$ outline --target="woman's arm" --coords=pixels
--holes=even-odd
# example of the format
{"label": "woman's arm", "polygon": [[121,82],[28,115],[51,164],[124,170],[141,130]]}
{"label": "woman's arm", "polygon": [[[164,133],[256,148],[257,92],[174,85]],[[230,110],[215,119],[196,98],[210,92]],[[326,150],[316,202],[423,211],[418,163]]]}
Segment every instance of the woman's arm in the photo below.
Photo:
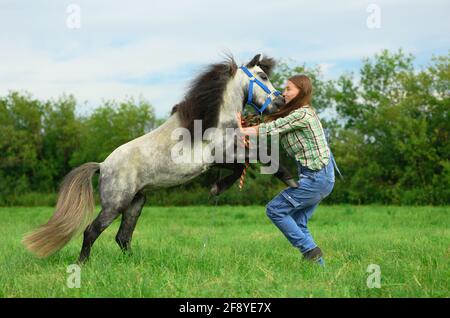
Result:
{"label": "woman's arm", "polygon": [[283,134],[298,128],[305,128],[308,126],[308,122],[311,116],[305,109],[299,109],[284,117],[281,117],[275,120],[265,123],[261,123],[258,128],[258,133],[261,135],[266,135]]}

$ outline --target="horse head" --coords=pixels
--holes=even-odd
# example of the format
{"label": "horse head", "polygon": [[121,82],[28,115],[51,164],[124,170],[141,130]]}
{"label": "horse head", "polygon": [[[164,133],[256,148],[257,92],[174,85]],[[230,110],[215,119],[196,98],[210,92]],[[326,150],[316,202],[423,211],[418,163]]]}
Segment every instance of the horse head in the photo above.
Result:
{"label": "horse head", "polygon": [[244,66],[240,66],[239,70],[244,73],[244,86],[245,94],[244,105],[251,105],[260,114],[265,112],[272,113],[276,112],[281,107],[285,104],[281,93],[275,89],[269,79],[276,64],[274,59],[266,57],[260,54],[256,54],[253,59]]}

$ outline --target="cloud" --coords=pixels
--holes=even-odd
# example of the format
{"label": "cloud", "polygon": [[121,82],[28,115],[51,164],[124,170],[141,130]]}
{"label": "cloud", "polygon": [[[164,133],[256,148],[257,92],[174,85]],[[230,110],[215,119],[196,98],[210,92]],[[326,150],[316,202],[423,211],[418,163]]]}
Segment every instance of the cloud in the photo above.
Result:
{"label": "cloud", "polygon": [[[155,105],[157,116],[164,116],[184,94],[187,86],[205,65],[222,60],[224,50],[229,49],[241,64],[260,52],[279,58],[291,58],[301,63],[318,64],[328,76],[336,76],[338,72],[357,67],[363,56],[370,56],[384,48],[395,50],[401,47],[422,59],[449,47],[450,26],[446,17],[450,4],[446,1],[434,1],[432,6],[424,1],[377,1],[381,9],[381,29],[368,29],[366,22],[368,16],[367,7],[373,1],[269,1],[238,1],[234,0],[210,1],[205,0],[165,1],[55,1],[24,2],[20,1],[3,1],[0,5],[0,39],[2,46],[0,53],[0,95],[11,89],[27,90],[40,98],[56,97],[64,92],[72,93],[81,101],[88,100],[91,108],[103,99],[121,99],[127,96],[142,96]],[[81,7],[81,29],[67,29],[67,6],[73,2]]]}

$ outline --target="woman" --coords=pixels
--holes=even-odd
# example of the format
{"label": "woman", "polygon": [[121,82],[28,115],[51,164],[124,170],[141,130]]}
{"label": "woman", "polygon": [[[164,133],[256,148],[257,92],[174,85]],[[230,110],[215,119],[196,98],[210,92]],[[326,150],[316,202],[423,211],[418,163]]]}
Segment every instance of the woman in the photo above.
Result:
{"label": "woman", "polygon": [[282,191],[266,205],[266,213],[271,220],[281,231],[293,246],[299,249],[305,259],[324,265],[324,261],[322,252],[315,242],[306,225],[320,202],[332,192],[334,186],[335,178],[333,167],[333,156],[329,147],[320,121],[311,105],[312,95],[312,86],[311,81],[306,75],[297,75],[288,79],[287,84],[283,94],[286,104],[281,110],[274,114],[266,116],[266,121],[256,126],[241,128],[241,114],[237,113],[238,124],[243,135],[272,135],[279,134],[281,143],[289,155],[295,158],[298,167],[299,181],[300,186],[296,188],[291,187]]}

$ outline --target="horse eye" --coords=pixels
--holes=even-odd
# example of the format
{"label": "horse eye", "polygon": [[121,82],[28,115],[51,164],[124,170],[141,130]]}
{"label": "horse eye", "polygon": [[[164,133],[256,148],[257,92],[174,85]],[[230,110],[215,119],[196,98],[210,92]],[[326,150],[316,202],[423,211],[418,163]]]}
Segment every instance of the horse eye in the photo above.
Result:
{"label": "horse eye", "polygon": [[263,73],[260,74],[261,79],[266,80],[268,79],[267,75]]}

